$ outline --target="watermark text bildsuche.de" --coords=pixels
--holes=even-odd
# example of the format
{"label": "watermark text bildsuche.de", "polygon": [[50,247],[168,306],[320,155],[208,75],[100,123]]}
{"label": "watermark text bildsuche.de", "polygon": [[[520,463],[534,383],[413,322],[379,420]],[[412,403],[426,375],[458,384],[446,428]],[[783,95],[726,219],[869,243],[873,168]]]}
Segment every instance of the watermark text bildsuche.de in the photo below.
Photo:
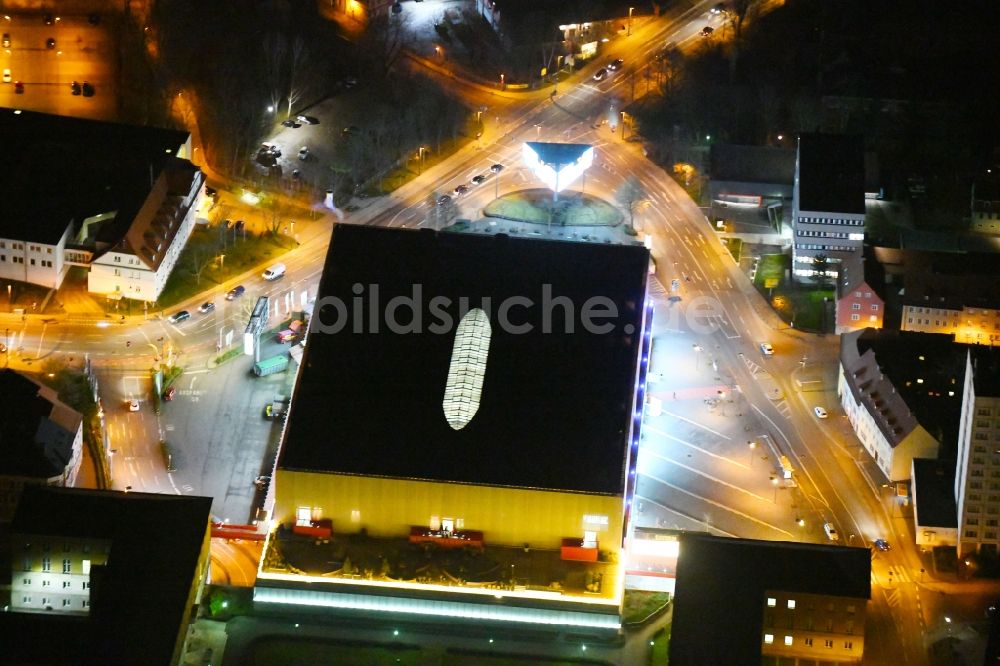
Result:
{"label": "watermark text bildsuche.de", "polygon": [[[450,334],[470,310],[481,309],[487,314],[491,326],[513,335],[533,333],[538,326],[543,334],[569,334],[580,332],[600,335],[621,332],[629,335],[635,332],[631,322],[621,323],[618,304],[610,296],[592,295],[578,304],[569,296],[554,294],[551,284],[542,284],[540,299],[517,295],[495,300],[489,297],[453,297],[441,295],[427,296],[421,283],[412,285],[410,294],[394,296],[384,301],[378,284],[365,285],[356,282],[352,287],[353,298],[347,299],[329,295],[318,298],[314,305],[314,320],[310,332],[329,334],[344,332],[375,334],[382,332],[397,334]],[[697,297],[684,304],[676,302],[657,309],[656,318],[662,323],[665,316],[668,328],[676,329],[682,318],[693,333],[712,333],[716,328],[723,307],[712,297]]]}

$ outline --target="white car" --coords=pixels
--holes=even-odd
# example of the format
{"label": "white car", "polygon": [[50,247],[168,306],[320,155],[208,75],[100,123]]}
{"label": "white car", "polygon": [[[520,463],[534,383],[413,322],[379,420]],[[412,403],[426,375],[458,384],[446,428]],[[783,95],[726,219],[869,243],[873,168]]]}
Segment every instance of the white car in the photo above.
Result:
{"label": "white car", "polygon": [[768,342],[760,342],[759,345],[761,351],[765,356],[769,356],[774,355],[774,351],[772,345]]}
{"label": "white car", "polygon": [[828,522],[824,524],[824,531],[830,541],[839,541],[839,535],[836,529],[833,524]]}
{"label": "white car", "polygon": [[828,413],[824,408],[819,406],[814,406],[814,413],[817,418],[824,419],[828,418]]}
{"label": "white car", "polygon": [[128,401],[128,408],[130,412],[138,412],[140,408],[139,401],[133,398]]}

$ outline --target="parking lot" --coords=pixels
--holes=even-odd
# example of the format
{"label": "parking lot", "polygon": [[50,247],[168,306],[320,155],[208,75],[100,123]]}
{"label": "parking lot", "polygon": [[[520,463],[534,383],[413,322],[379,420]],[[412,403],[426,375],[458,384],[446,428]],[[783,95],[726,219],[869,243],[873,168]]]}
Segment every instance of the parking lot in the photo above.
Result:
{"label": "parking lot", "polygon": [[[114,63],[117,42],[104,20],[95,25],[90,24],[86,16],[53,16],[51,25],[46,25],[43,14],[0,15],[0,32],[9,37],[9,45],[0,50],[0,68],[10,71],[11,82],[0,84],[0,105],[34,111],[99,119],[114,118],[117,111],[117,88]],[[70,84],[74,81],[89,81],[96,93],[90,97],[72,94]],[[14,84],[17,80],[23,83],[23,94],[16,93]]]}

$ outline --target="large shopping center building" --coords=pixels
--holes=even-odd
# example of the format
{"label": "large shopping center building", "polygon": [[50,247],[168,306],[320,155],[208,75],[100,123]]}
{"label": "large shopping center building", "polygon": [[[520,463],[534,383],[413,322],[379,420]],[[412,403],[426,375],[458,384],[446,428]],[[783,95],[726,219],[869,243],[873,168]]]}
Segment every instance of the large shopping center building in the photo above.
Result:
{"label": "large shopping center building", "polygon": [[622,246],[339,225],[334,232],[274,472],[271,526],[255,591],[255,607],[283,612],[313,610],[438,620],[544,625],[597,633],[619,630],[624,574],[623,545],[630,518],[652,313],[646,298],[648,251],[640,246]]}

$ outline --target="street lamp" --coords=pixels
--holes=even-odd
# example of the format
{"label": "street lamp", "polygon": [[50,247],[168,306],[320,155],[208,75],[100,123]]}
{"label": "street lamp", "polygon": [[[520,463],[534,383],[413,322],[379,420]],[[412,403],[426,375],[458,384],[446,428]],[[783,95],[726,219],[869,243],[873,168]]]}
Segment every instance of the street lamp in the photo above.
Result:
{"label": "street lamp", "polygon": [[756,447],[756,442],[752,441],[748,441],[748,445],[750,452],[750,466],[752,470],[752,466],[754,455],[754,451]]}
{"label": "street lamp", "polygon": [[695,369],[697,370],[699,366],[699,355],[702,350],[703,352],[703,347],[698,344],[693,344],[692,347],[695,353],[695,360],[696,358]]}
{"label": "street lamp", "polygon": [[420,146],[418,149],[418,175],[422,172],[422,168],[425,152],[429,149],[425,146]]}
{"label": "street lamp", "polygon": [[275,111],[275,107],[272,105],[268,105],[267,108],[267,112],[271,114],[273,114]]}
{"label": "street lamp", "polygon": [[634,8],[635,7],[629,7],[628,21],[628,25],[627,36],[631,35],[632,20],[632,16]]}
{"label": "street lamp", "polygon": [[505,74],[501,73],[500,76],[500,89],[503,90],[505,89]]}
{"label": "street lamp", "polygon": [[221,271],[224,267],[224,260],[226,255],[225,254],[220,254],[219,256],[220,269]]}

